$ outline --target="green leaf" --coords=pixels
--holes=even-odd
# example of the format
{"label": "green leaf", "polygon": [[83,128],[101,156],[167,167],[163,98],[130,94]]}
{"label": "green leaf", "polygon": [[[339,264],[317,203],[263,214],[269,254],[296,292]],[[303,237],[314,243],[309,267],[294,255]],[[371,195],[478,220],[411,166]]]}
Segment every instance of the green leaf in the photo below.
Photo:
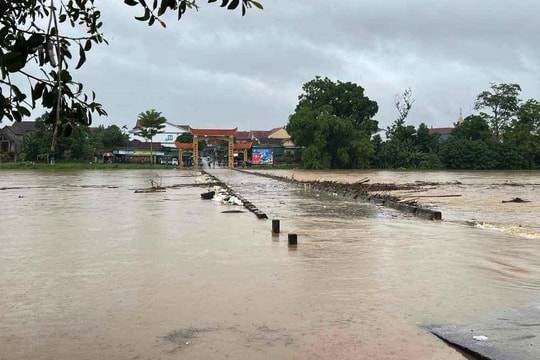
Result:
{"label": "green leaf", "polygon": [[37,48],[44,43],[45,39],[45,38],[43,35],[39,34],[32,34],[28,39],[26,42],[28,49],[30,49],[32,51]]}
{"label": "green leaf", "polygon": [[67,137],[71,136],[73,129],[72,125],[69,123],[67,123],[64,128],[63,132],[63,136],[66,137]]}
{"label": "green leaf", "polygon": [[17,109],[21,115],[28,117],[32,115],[31,114],[30,111],[26,108],[22,106],[17,106]]}
{"label": "green leaf", "polygon": [[67,83],[72,81],[72,77],[68,71],[64,69],[64,70],[61,71],[60,76],[62,82]]}
{"label": "green leaf", "polygon": [[20,113],[17,111],[13,110],[11,113],[15,121],[19,122],[22,121],[22,117]]}
{"label": "green leaf", "polygon": [[239,0],[232,0],[228,6],[227,9],[231,10],[236,9],[239,4]]}
{"label": "green leaf", "polygon": [[49,91],[45,88],[43,92],[42,99],[42,103],[43,107],[48,108],[49,108],[53,107],[56,103],[53,93],[53,91]]}
{"label": "green leaf", "polygon": [[18,71],[22,69],[26,62],[26,56],[21,53],[17,51],[13,51],[8,53],[4,55],[0,55],[0,61],[3,65],[8,71],[13,73]]}
{"label": "green leaf", "polygon": [[0,28],[0,39],[5,39],[8,33],[10,28],[7,26],[3,26],[5,27]]}
{"label": "green leaf", "polygon": [[258,2],[253,0],[251,1],[250,1],[253,5],[262,10],[263,8],[262,4],[261,4]]}
{"label": "green leaf", "polygon": [[146,20],[150,19],[150,15],[151,15],[150,11],[147,9],[145,9],[145,14],[142,16],[136,17],[134,18],[140,21],[148,21]]}
{"label": "green leaf", "polygon": [[168,9],[174,10],[176,7],[176,1],[174,0],[162,0],[161,5],[158,11],[158,16],[160,16],[164,14],[167,10]]}
{"label": "green leaf", "polygon": [[18,87],[14,85],[11,85],[11,89],[15,95],[13,100],[17,102],[23,101],[27,96],[26,94],[22,93]]}
{"label": "green leaf", "polygon": [[32,91],[32,100],[34,101],[40,98],[46,85],[45,82],[37,82],[35,86]]}
{"label": "green leaf", "polygon": [[92,44],[91,40],[87,40],[85,43],[84,50],[87,51],[91,50]]}
{"label": "green leaf", "polygon": [[124,0],[124,3],[130,6],[137,6],[139,3],[137,1],[133,0]]}
{"label": "green leaf", "polygon": [[63,48],[62,52],[63,56],[69,59],[73,59],[72,58],[71,52],[66,48]]}
{"label": "green leaf", "polygon": [[85,52],[82,46],[80,44],[79,46],[79,55],[80,57],[78,62],[75,68],[76,69],[78,69],[85,63],[86,59]]}

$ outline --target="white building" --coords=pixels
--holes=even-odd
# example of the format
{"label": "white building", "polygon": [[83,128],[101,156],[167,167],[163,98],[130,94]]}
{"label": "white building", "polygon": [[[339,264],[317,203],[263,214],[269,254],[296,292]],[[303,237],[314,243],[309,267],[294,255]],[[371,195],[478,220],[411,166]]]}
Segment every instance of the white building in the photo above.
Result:
{"label": "white building", "polygon": [[[165,122],[165,127],[161,133],[155,135],[152,140],[153,143],[160,143],[162,147],[168,147],[175,148],[175,141],[177,137],[181,134],[185,132],[189,132],[189,125],[177,125],[169,122]],[[135,134],[140,126],[139,120],[136,125],[133,129],[129,131],[130,136],[130,140],[138,140],[142,142],[148,142],[150,141]]]}

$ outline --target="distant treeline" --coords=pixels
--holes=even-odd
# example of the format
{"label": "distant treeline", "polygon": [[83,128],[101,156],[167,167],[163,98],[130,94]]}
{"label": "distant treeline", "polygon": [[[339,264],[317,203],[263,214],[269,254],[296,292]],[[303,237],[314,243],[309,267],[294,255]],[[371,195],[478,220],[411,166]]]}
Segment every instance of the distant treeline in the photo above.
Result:
{"label": "distant treeline", "polygon": [[111,125],[106,128],[102,125],[95,128],[90,128],[86,126],[77,126],[69,136],[59,136],[57,146],[55,153],[50,153],[50,148],[53,135],[53,126],[44,121],[46,115],[36,118],[36,131],[28,132],[23,138],[21,146],[22,153],[18,155],[18,161],[28,161],[47,162],[50,156],[54,156],[58,160],[69,162],[83,162],[92,161],[96,157],[100,157],[100,152],[106,149],[108,150],[120,147],[127,146],[129,142],[129,135],[125,127],[121,129],[115,125]]}
{"label": "distant treeline", "polygon": [[[540,102],[534,99],[524,101],[519,98],[521,87],[516,84],[492,84],[490,89],[479,94],[476,99],[474,108],[477,113],[469,116],[456,123],[451,133],[443,138],[438,134],[430,133],[430,129],[423,123],[417,127],[406,124],[406,118],[414,102],[410,88],[394,98],[399,117],[385,131],[384,139],[378,133],[378,123],[374,118],[378,110],[378,104],[364,95],[364,88],[352,83],[334,82],[327,78],[317,78],[305,84],[294,113],[290,116],[286,128],[298,149],[296,154],[276,158],[280,164],[296,164],[308,169],[344,169],[367,168],[392,169],[402,168],[413,169],[538,169],[540,162]],[[55,154],[49,152],[54,127],[45,121],[46,114],[36,120],[36,131],[25,135],[19,160],[44,161],[51,155],[60,160],[72,162],[93,160],[103,148],[108,150],[129,145],[129,136],[126,128],[120,129],[116,125],[94,128],[83,126],[76,127],[69,137],[60,136]]]}
{"label": "distant treeline", "polygon": [[329,79],[318,77],[304,85],[295,111],[289,118],[287,129],[294,143],[301,148],[300,158],[303,166],[310,169],[367,168],[394,169],[398,168],[417,169],[536,169],[540,163],[540,103],[534,99],[523,101],[518,97],[522,89],[516,84],[492,84],[490,90],[483,92],[477,96],[474,108],[479,113],[468,116],[461,122],[457,122],[448,137],[443,139],[439,134],[432,134],[427,126],[422,123],[417,128],[404,122],[414,102],[410,88],[394,99],[399,115],[395,122],[385,130],[386,140],[376,133],[379,124],[373,118],[378,110],[377,103],[366,97],[363,88],[353,83],[334,82]]}

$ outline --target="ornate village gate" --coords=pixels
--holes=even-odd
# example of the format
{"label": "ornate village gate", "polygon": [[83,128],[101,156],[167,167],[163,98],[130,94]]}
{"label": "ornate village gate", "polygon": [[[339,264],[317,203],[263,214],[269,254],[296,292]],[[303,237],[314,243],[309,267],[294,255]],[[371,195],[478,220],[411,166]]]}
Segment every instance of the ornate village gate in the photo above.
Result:
{"label": "ornate village gate", "polygon": [[228,141],[228,168],[233,168],[234,164],[234,150],[243,150],[244,158],[245,162],[247,158],[247,150],[251,148],[252,143],[234,144],[234,137],[237,132],[237,128],[231,129],[195,129],[190,126],[189,130],[193,136],[193,139],[192,143],[182,143],[176,142],[175,144],[179,151],[178,157],[179,159],[179,169],[183,169],[183,152],[186,150],[192,150],[193,154],[193,167],[198,168],[199,151],[198,146],[199,139],[202,137],[206,138],[210,137]]}

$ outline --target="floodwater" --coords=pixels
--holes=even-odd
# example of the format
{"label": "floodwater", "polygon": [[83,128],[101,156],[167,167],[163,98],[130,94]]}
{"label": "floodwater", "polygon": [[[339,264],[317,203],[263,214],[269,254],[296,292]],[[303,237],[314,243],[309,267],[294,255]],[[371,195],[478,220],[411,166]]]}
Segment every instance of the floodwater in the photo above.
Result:
{"label": "floodwater", "polygon": [[[435,222],[418,219],[386,208],[250,174],[218,169],[210,171],[272,218],[281,220],[281,234],[271,235],[271,220],[259,220],[252,212],[222,213],[233,207],[200,198],[205,177],[191,171],[60,171],[56,172],[0,171],[0,359],[407,359],[465,359],[463,355],[424,330],[423,325],[464,323],[510,308],[540,303],[540,172],[329,172],[283,171],[278,174],[298,178],[352,181],[367,177],[373,182],[439,182],[409,195],[442,212],[444,221]],[[165,192],[134,193],[150,186],[150,178],[162,183]],[[298,233],[298,247],[287,247],[287,233]],[[531,201],[527,203],[501,203],[516,197]]]}

